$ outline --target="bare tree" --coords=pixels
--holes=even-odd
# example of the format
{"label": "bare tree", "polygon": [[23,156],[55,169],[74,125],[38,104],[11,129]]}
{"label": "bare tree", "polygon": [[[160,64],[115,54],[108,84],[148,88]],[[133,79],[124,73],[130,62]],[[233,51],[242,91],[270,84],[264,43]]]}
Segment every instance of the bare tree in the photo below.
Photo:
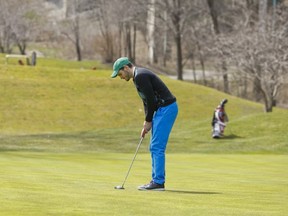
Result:
{"label": "bare tree", "polygon": [[[226,0],[217,0],[219,1],[211,0],[207,0],[207,4],[209,9],[209,13],[211,17],[212,20],[214,33],[215,37],[215,41],[217,42],[217,38],[221,32],[220,29],[219,22],[219,18],[218,18],[221,12],[224,13],[226,13],[223,10],[224,7],[227,12],[227,7],[225,1]],[[221,50],[221,47],[219,47],[218,52],[219,53],[217,53],[220,59],[219,64],[216,65],[217,68],[219,68],[222,74],[224,90],[224,92],[229,93],[229,87],[227,62],[226,62],[224,50]],[[233,6],[234,8],[235,4],[233,1]],[[226,29],[225,29],[226,31],[228,30]]]}
{"label": "bare tree", "polygon": [[276,18],[275,26],[272,32],[272,17],[267,13],[265,29],[265,37],[256,30],[252,27],[247,27],[238,32],[237,33],[237,37],[223,38],[222,44],[224,45],[227,52],[231,52],[229,58],[231,59],[233,64],[237,66],[241,71],[243,75],[249,77],[252,81],[257,80],[254,84],[256,84],[261,93],[261,97],[265,105],[265,112],[271,112],[276,103],[276,97],[284,83],[284,79],[286,75],[288,67],[288,55],[286,51],[288,47],[288,39],[287,41],[288,33],[288,24],[287,20],[288,16],[287,10],[281,10]]}
{"label": "bare tree", "polygon": [[188,52],[188,55],[191,59],[193,71],[194,80],[196,83],[196,74],[195,69],[196,71],[195,61],[196,55],[198,56],[202,72],[202,84],[207,85],[206,73],[205,64],[206,58],[205,60],[206,53],[205,51],[207,44],[208,41],[206,36],[211,34],[207,34],[207,30],[204,31],[200,30],[204,27],[198,23],[194,25],[191,25],[190,33],[188,38],[189,40],[187,44],[187,47],[189,47],[190,52]]}
{"label": "bare tree", "polygon": [[[185,35],[186,25],[194,15],[195,17],[195,13],[200,13],[196,10],[198,9],[193,3],[198,1],[192,2],[188,0],[160,0],[155,3],[157,11],[166,12],[166,13],[157,13],[159,15],[155,16],[161,21],[160,25],[168,27],[170,33],[172,33],[175,42],[176,52],[176,56],[177,78],[179,80],[183,80],[183,47],[182,49],[183,41],[182,42],[184,33]],[[167,16],[164,15],[166,14],[167,12]]]}
{"label": "bare tree", "polygon": [[33,40],[34,36],[38,33],[35,28],[41,19],[40,14],[44,15],[42,12],[41,5],[42,1],[28,0],[23,0],[20,5],[17,0],[13,0],[9,1],[0,1],[0,47],[0,51],[9,53],[12,52],[12,47],[15,43],[19,48],[21,55],[26,53],[27,42]]}
{"label": "bare tree", "polygon": [[[100,0],[97,5],[97,8],[95,8],[94,13],[95,19],[95,23],[99,30],[99,36],[96,40],[97,46],[97,50],[102,56],[105,62],[112,62],[115,58],[117,47],[117,41],[120,47],[119,40],[115,35],[113,31],[115,25],[115,21],[113,21],[114,16],[117,14],[113,9],[113,5],[115,4],[115,1],[108,1]],[[121,40],[123,36],[124,38],[123,31],[124,26],[121,27],[123,27],[119,33],[120,34],[118,34]],[[118,9],[121,10],[121,8]]]}
{"label": "bare tree", "polygon": [[[95,24],[98,28],[100,33],[96,41],[98,47],[97,51],[100,52],[106,62],[113,62],[117,56],[125,55],[128,56],[131,60],[135,62],[136,56],[136,43],[137,33],[139,30],[139,24],[144,22],[143,21],[146,17],[143,18],[142,16],[144,9],[140,7],[146,4],[141,2],[137,2],[129,0],[122,1],[120,5],[118,0],[104,1],[106,0],[98,0],[96,4],[96,8],[94,10],[94,20]],[[144,12],[147,12],[146,8]]]}
{"label": "bare tree", "polygon": [[11,23],[9,19],[8,20],[10,6],[8,1],[0,1],[0,52],[5,53],[5,52],[10,53],[12,50],[12,37],[13,33],[11,27]]}
{"label": "bare tree", "polygon": [[180,4],[183,3],[179,0],[175,0],[171,1],[165,0],[165,4],[169,7],[167,8],[171,18],[174,37],[176,45],[177,55],[177,79],[179,80],[183,80],[183,69],[182,60],[183,62],[182,55],[182,39],[181,35],[184,28],[184,23],[185,23],[182,15],[184,14],[183,9],[184,7]]}
{"label": "bare tree", "polygon": [[64,4],[66,8],[66,15],[65,19],[62,20],[60,30],[61,34],[65,36],[66,38],[72,42],[75,48],[77,58],[78,62],[82,60],[81,39],[81,18],[80,1],[78,0],[69,1],[70,4],[67,4],[68,2],[65,2],[66,4]]}
{"label": "bare tree", "polygon": [[[126,4],[121,12],[122,17],[121,21],[124,26],[126,26],[125,30],[126,34],[124,34],[124,49],[130,59],[134,62],[136,62],[136,46],[137,40],[136,40],[138,33],[142,32],[146,41],[148,45],[149,51],[154,61],[155,57],[154,50],[155,52],[154,40],[153,7],[153,0],[152,1],[152,8],[149,9],[149,5],[148,0],[139,0],[135,1],[131,0],[125,0]],[[149,12],[152,18],[151,22],[147,19]],[[149,40],[146,33],[148,32],[148,25],[149,27]],[[144,19],[147,22],[143,22]],[[119,17],[116,18],[119,19]]]}
{"label": "bare tree", "polygon": [[26,54],[27,43],[30,41],[34,41],[35,37],[40,33],[37,29],[41,25],[43,25],[45,19],[45,15],[46,15],[41,5],[44,1],[30,0],[24,0],[21,4],[17,4],[17,7],[14,7],[15,12],[18,16],[11,16],[12,22],[12,28],[14,37],[14,41],[18,47],[21,54]]}

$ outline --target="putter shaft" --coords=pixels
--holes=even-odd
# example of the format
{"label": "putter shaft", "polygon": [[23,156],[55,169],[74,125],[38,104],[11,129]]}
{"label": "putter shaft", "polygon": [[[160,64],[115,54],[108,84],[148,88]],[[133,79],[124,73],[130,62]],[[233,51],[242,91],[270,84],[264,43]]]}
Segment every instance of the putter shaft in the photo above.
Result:
{"label": "putter shaft", "polygon": [[125,178],[121,187],[124,188],[124,185],[127,179],[133,164],[139,149],[144,138],[145,137],[141,137],[141,138],[138,145],[132,161],[129,168]]}

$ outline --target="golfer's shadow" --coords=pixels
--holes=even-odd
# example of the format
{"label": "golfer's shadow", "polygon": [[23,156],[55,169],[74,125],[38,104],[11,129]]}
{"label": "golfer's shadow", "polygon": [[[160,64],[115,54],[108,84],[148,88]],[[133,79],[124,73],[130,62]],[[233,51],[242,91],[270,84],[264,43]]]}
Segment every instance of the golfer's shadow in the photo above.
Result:
{"label": "golfer's shadow", "polygon": [[208,192],[202,191],[204,192],[198,191],[193,191],[177,190],[169,190],[165,189],[166,192],[178,193],[187,194],[194,194],[198,195],[196,194],[205,195],[212,195],[221,194],[223,193],[215,192]]}
{"label": "golfer's shadow", "polygon": [[227,134],[229,135],[225,135],[219,139],[232,139],[243,138],[239,136],[234,134]]}

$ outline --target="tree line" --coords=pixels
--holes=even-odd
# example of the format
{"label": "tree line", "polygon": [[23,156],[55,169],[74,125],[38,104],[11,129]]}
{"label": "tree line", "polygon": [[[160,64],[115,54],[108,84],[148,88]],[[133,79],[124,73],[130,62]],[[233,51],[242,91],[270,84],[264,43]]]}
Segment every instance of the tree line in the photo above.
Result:
{"label": "tree line", "polygon": [[[220,89],[228,93],[263,102],[266,113],[270,111],[284,98],[279,98],[279,94],[284,88],[287,83],[287,73],[288,19],[287,1],[281,0],[124,0],[14,0],[5,1],[0,0],[0,53],[11,53],[16,45],[20,53],[25,55],[28,43],[38,41],[69,41],[74,50],[76,60],[81,61],[87,49],[93,47],[93,51],[99,55],[103,61],[110,63],[120,56],[127,56],[135,62],[144,63],[167,71],[172,70],[176,71],[177,79],[182,81],[184,69],[190,68],[193,75],[193,82],[211,86],[220,82]],[[210,80],[208,71],[217,71],[218,80]],[[201,79],[195,75],[201,71]],[[47,7],[54,4],[55,8]],[[58,15],[54,15],[56,10]]]}

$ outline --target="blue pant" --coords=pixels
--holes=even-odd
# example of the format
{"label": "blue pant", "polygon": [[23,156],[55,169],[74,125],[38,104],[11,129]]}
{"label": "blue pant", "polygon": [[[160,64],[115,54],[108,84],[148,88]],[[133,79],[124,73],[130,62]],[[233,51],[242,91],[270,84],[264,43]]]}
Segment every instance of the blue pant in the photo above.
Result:
{"label": "blue pant", "polygon": [[154,114],[152,122],[152,134],[150,142],[150,150],[152,162],[152,180],[156,183],[161,184],[165,183],[165,153],[168,140],[170,133],[178,113],[178,106],[176,102],[164,107],[160,107]]}

